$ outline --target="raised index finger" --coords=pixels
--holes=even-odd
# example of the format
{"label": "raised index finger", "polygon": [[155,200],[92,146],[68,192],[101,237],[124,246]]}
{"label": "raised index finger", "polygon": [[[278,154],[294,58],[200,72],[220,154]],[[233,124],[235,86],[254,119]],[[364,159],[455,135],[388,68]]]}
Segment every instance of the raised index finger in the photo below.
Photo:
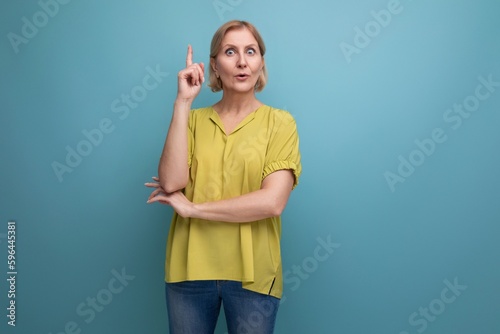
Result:
{"label": "raised index finger", "polygon": [[193,51],[191,45],[188,45],[188,49],[186,61],[186,67],[187,67],[193,64],[192,60],[193,56]]}

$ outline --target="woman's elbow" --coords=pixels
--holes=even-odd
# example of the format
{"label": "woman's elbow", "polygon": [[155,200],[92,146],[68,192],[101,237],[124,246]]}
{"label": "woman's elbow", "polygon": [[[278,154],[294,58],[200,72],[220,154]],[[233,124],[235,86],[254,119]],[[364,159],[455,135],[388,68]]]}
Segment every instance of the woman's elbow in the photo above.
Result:
{"label": "woman's elbow", "polygon": [[272,203],[269,209],[270,210],[269,212],[271,217],[276,217],[281,216],[286,206],[286,202],[280,201],[281,200],[278,200],[270,202]]}
{"label": "woman's elbow", "polygon": [[160,179],[160,185],[163,190],[167,193],[172,193],[183,189],[186,187],[187,183],[180,180],[168,180],[168,179],[164,181]]}

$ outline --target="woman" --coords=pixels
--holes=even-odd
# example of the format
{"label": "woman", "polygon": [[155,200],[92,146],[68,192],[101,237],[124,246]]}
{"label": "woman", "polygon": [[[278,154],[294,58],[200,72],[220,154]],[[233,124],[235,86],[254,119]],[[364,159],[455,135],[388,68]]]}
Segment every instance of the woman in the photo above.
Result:
{"label": "woman", "polygon": [[166,295],[170,333],[213,333],[223,303],[229,333],[272,333],[283,288],[280,248],[281,214],[285,207],[291,191],[297,184],[301,169],[298,137],[294,119],[288,112],[270,107],[259,101],[255,94],[264,88],[267,78],[264,58],[265,45],[254,25],[244,21],[230,21],[219,28],[212,39],[210,55],[209,86],[214,92],[222,90],[222,99],[211,107],[191,110],[191,105],[203,86],[205,67],[203,63],[193,63],[193,49],[188,45],[186,68],[178,73],[178,90],[171,121],[158,169],[159,177],[147,186],[156,188],[149,197],[148,203],[159,202],[172,206],[175,211],[168,236],[166,256]]}

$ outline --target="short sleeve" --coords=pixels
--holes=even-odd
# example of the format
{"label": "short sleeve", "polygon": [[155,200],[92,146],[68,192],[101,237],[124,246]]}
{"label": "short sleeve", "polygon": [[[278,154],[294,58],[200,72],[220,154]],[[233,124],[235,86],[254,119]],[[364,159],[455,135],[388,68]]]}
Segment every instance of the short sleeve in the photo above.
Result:
{"label": "short sleeve", "polygon": [[266,155],[265,160],[262,178],[263,179],[273,172],[280,170],[288,169],[292,171],[295,178],[293,188],[297,186],[300,175],[302,171],[301,162],[301,157],[299,147],[299,138],[296,123],[293,117],[287,111],[282,111],[284,114],[280,122],[275,124],[275,128],[273,130],[273,134],[270,139]]}

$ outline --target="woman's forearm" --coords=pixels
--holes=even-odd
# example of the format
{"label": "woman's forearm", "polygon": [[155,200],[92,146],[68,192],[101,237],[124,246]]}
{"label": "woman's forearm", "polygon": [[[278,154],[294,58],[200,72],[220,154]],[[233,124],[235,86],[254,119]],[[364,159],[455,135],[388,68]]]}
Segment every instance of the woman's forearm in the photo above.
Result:
{"label": "woman's forearm", "polygon": [[280,216],[282,212],[285,208],[291,191],[294,180],[292,173],[288,170],[282,170],[269,175],[264,181],[262,188],[256,191],[232,198],[218,201],[193,204],[192,211],[190,217],[216,221],[232,222],[237,223],[254,221],[276,216]]}
{"label": "woman's forearm", "polygon": [[173,114],[158,167],[158,173],[161,187],[169,193],[182,189],[187,185],[189,172],[188,165],[188,123],[191,106],[191,101],[179,101],[175,100]]}

